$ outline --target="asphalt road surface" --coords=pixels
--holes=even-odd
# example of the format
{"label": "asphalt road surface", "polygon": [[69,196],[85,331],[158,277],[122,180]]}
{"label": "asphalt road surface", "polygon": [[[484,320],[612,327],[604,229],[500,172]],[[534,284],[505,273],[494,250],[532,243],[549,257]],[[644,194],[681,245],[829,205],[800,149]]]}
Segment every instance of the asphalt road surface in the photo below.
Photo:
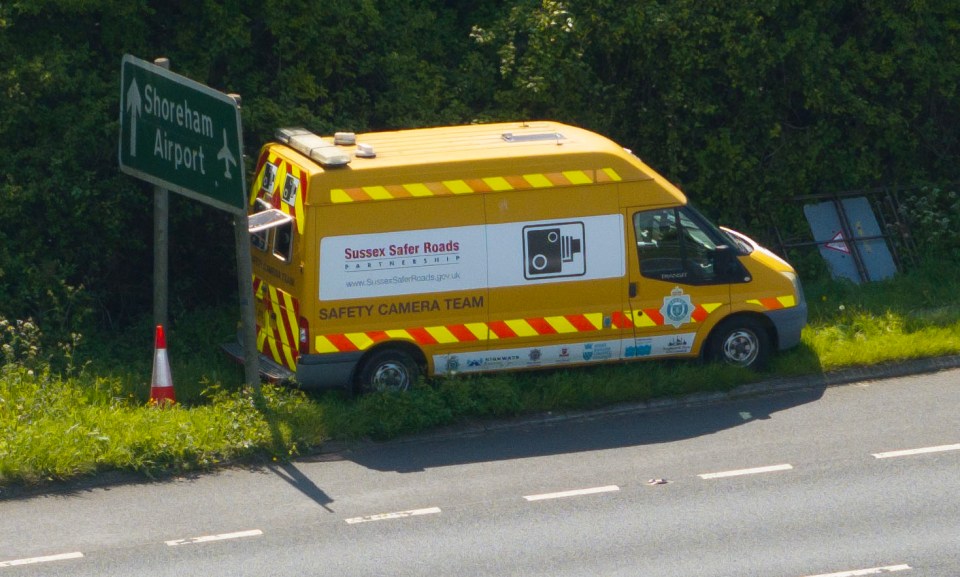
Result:
{"label": "asphalt road surface", "polygon": [[787,392],[697,407],[609,412],[545,423],[517,423],[490,431],[370,445],[268,468],[237,469],[161,482],[118,485],[0,501],[0,576],[271,576],[275,575],[386,576],[668,576],[781,577],[895,575],[904,577],[960,576],[960,369],[917,376]]}

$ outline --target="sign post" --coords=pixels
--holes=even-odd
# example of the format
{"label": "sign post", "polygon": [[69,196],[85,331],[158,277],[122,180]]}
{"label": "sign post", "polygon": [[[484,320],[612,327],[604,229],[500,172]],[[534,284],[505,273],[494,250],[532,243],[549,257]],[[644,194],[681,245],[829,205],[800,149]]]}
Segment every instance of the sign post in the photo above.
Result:
{"label": "sign post", "polygon": [[242,149],[242,136],[239,104],[236,99],[155,64],[124,54],[121,70],[119,162],[121,171],[146,181],[233,214],[235,220],[246,382],[259,390],[259,360],[256,348],[254,301],[252,291],[249,238],[247,233],[246,191]]}
{"label": "sign post", "polygon": [[[154,193],[154,325],[168,327],[169,259],[169,191],[161,186],[154,186]],[[169,71],[171,62],[166,58],[158,58],[153,63]]]}

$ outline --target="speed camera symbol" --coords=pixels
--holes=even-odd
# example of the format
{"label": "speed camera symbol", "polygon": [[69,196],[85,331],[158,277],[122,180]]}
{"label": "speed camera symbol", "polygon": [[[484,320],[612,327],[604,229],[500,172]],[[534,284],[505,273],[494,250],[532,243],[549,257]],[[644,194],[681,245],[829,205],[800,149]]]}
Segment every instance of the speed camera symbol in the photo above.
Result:
{"label": "speed camera symbol", "polygon": [[583,254],[584,248],[583,223],[563,223],[557,224],[524,227],[525,277],[529,279],[549,277],[582,275],[585,271]]}

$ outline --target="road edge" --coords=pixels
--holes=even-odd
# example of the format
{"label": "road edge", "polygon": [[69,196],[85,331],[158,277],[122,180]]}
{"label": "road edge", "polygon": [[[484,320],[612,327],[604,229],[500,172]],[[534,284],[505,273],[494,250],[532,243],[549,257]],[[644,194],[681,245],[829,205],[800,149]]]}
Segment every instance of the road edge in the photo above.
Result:
{"label": "road edge", "polygon": [[[381,445],[429,441],[517,428],[541,426],[566,421],[624,414],[638,414],[663,411],[672,409],[705,406],[733,400],[818,388],[836,387],[856,382],[880,380],[925,374],[960,368],[960,354],[947,356],[915,359],[839,369],[822,373],[789,377],[776,377],[738,386],[728,391],[692,393],[687,395],[624,403],[596,409],[542,413],[505,419],[497,419],[458,424],[382,442],[364,441],[328,441],[311,453],[316,458],[358,449],[363,446],[375,444]],[[309,455],[303,459],[311,460]]]}
{"label": "road edge", "polygon": [[[560,422],[625,414],[639,414],[681,408],[705,406],[733,400],[817,388],[827,388],[863,381],[871,381],[924,374],[960,368],[960,355],[944,356],[841,369],[815,374],[790,377],[776,377],[738,386],[728,391],[693,394],[625,403],[596,409],[560,412],[550,412],[504,419],[481,420],[456,424],[381,442],[367,440],[347,441],[328,441],[299,457],[294,462],[337,460],[337,454],[375,445],[380,446],[441,440],[519,428],[544,426]],[[148,478],[139,473],[123,471],[106,471],[90,477],[79,478],[37,486],[20,486],[0,487],[0,502],[42,496],[72,494],[120,485],[178,481],[233,468],[259,468],[262,464],[255,462],[241,463],[226,463],[222,466],[186,474],[174,473]]]}

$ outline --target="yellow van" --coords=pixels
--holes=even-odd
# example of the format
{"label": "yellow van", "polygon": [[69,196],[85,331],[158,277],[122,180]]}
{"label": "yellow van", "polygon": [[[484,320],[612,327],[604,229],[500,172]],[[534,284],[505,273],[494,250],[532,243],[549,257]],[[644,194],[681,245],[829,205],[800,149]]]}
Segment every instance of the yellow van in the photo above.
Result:
{"label": "yellow van", "polygon": [[344,387],[362,390],[405,389],[420,376],[573,366],[648,358],[703,357],[749,367],[761,366],[773,350],[797,346],[808,313],[796,273],[788,263],[740,233],[718,228],[689,206],[684,194],[631,153],[603,136],[570,125],[541,121],[443,127],[362,134],[340,133],[325,139],[302,129],[282,129],[261,151],[249,200],[257,322],[257,342],[265,374],[311,388]]}

